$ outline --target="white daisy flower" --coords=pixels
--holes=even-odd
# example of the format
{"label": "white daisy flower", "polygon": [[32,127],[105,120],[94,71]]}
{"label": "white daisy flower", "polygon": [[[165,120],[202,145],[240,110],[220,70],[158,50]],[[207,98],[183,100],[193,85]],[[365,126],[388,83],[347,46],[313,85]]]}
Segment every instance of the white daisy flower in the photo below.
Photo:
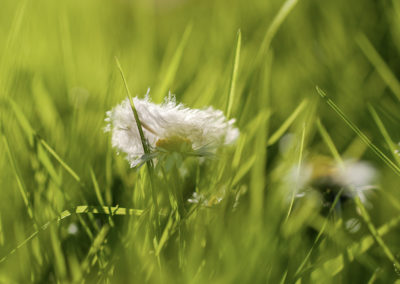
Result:
{"label": "white daisy flower", "polygon": [[[370,190],[378,188],[374,184],[377,178],[377,171],[371,164],[365,161],[346,160],[341,164],[337,164],[332,159],[325,157],[319,156],[304,164],[298,172],[295,179],[293,172],[289,179],[292,185],[297,184],[294,188],[297,197],[303,197],[308,189],[318,189],[321,193],[328,206],[334,200],[337,194],[342,190],[342,197],[346,199],[358,197],[362,203],[367,203],[367,196]],[[294,168],[291,172],[295,171]]]}
{"label": "white daisy flower", "polygon": [[[216,110],[211,107],[204,109],[191,109],[186,107],[180,103],[176,103],[174,96],[170,95],[166,98],[164,103],[159,105],[152,103],[148,95],[143,99],[136,97],[132,99],[142,126],[144,136],[147,141],[149,147],[153,153],[157,151],[186,152],[196,153],[199,155],[215,151],[218,146],[232,144],[239,137],[239,130],[234,127],[234,119],[228,120],[220,110]],[[106,120],[108,124],[104,130],[112,133],[112,144],[117,150],[126,154],[131,167],[135,167],[144,161],[145,154],[136,122],[134,117],[129,98],[126,98],[123,102],[106,113],[107,117]]]}

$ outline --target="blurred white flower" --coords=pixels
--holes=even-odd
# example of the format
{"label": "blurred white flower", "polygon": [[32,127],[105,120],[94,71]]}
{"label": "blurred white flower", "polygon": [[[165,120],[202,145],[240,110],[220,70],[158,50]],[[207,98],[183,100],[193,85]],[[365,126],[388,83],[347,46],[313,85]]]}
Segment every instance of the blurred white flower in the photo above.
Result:
{"label": "blurred white flower", "polygon": [[202,203],[205,199],[205,197],[201,194],[197,194],[199,193],[195,192],[191,195],[193,196],[187,200],[190,203],[195,204]]}
{"label": "blurred white flower", "polygon": [[206,207],[211,207],[218,204],[223,200],[223,196],[221,194],[212,196],[208,199],[202,194],[200,194],[196,192],[194,192],[192,196],[192,197],[187,200],[190,203],[195,204],[199,204]]}
{"label": "blurred white flower", "polygon": [[362,203],[367,203],[367,196],[370,190],[378,188],[374,183],[377,178],[377,171],[371,164],[365,161],[347,160],[340,164],[336,163],[331,159],[326,157],[319,156],[305,163],[300,169],[292,169],[289,179],[292,187],[295,191],[298,197],[304,196],[307,189],[316,189],[320,191],[326,201],[332,202],[341,189],[343,198],[353,198],[358,197]]}
{"label": "blurred white flower", "polygon": [[79,230],[77,225],[75,224],[77,223],[71,223],[68,227],[67,231],[68,231],[69,234],[73,235],[77,234]]}
{"label": "blurred white flower", "polygon": [[[216,148],[222,145],[232,144],[239,137],[239,130],[234,127],[234,119],[228,120],[220,110],[216,110],[211,107],[204,109],[191,109],[186,107],[180,103],[176,103],[174,96],[170,95],[166,98],[163,104],[153,104],[147,94],[143,100],[137,97],[133,98],[133,102],[138,114],[144,134],[149,146],[151,150],[159,149],[169,151],[178,151],[183,147],[188,148],[199,153],[214,152]],[[112,146],[119,151],[126,153],[127,158],[132,168],[143,162],[144,156],[144,152],[140,136],[128,97],[123,102],[107,112],[107,125],[104,131],[110,131],[112,134]]]}

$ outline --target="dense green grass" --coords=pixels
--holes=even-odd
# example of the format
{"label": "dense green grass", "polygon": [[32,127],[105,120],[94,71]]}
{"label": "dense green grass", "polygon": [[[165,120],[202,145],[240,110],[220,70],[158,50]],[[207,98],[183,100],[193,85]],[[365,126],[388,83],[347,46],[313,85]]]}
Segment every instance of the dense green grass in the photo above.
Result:
{"label": "dense green grass", "polygon": [[[399,279],[400,233],[400,158],[396,153],[400,139],[400,82],[400,5],[398,1],[331,1],[197,0],[31,1],[2,0],[0,12],[0,283],[98,283],[310,283],[391,283]],[[236,144],[219,150],[215,157],[202,163],[194,158],[165,157],[149,173],[147,164],[138,170],[130,168],[124,157],[111,148],[110,135],[103,132],[105,113],[128,95],[116,61],[120,63],[130,93],[143,97],[150,86],[153,101],[160,103],[170,90],[187,107],[200,108],[212,105],[236,120],[242,134]],[[339,164],[350,158],[370,161],[379,173],[378,188],[369,198],[369,206],[356,199],[342,204],[339,196],[326,208],[322,208],[318,198],[312,193],[297,199],[288,173],[294,168],[302,167],[315,156],[327,156]],[[195,190],[208,197],[208,206],[192,205],[185,201]],[[353,234],[344,226],[350,218],[357,218],[361,229]],[[283,141],[289,141],[286,152],[280,151]],[[179,173],[183,168],[189,173],[185,178]]]}

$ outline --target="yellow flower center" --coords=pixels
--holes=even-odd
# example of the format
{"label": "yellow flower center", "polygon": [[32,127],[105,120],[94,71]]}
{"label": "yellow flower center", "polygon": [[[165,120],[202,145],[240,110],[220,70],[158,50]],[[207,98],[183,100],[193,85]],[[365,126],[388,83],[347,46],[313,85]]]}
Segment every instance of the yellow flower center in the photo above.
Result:
{"label": "yellow flower center", "polygon": [[166,150],[172,152],[184,152],[192,150],[192,143],[189,139],[178,136],[172,136],[170,137],[157,140],[156,145],[156,147],[165,149]]}

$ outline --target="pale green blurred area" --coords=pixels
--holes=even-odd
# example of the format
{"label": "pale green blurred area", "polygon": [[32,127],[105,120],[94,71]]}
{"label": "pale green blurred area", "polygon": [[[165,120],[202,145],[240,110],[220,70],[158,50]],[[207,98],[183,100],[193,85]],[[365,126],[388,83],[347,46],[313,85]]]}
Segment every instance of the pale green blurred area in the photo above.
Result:
{"label": "pale green blurred area", "polygon": [[[225,111],[238,30],[242,33],[242,49],[232,116],[237,118],[237,124],[246,138],[240,165],[252,157],[271,159],[271,163],[251,172],[238,184],[252,193],[251,187],[265,189],[276,181],[270,176],[280,158],[277,147],[269,147],[266,155],[265,137],[257,138],[260,130],[267,132],[255,118],[266,110],[270,111],[268,130],[272,134],[305,98],[309,101],[306,153],[329,155],[329,151],[316,132],[314,125],[317,117],[321,119],[342,155],[357,137],[321,99],[314,88],[319,85],[340,107],[389,157],[394,158],[367,109],[367,103],[372,104],[379,114],[394,142],[400,141],[399,123],[400,119],[398,98],[362,50],[359,39],[366,37],[396,77],[400,72],[400,5],[398,1],[300,0],[279,29],[268,52],[257,62],[259,49],[270,24],[282,5],[282,1],[246,0],[126,0],[14,1],[2,0],[0,4],[0,121],[28,195],[36,221],[42,225],[67,208],[81,204],[96,205],[97,201],[90,175],[90,167],[94,170],[107,205],[129,206],[134,198],[129,191],[134,187],[138,174],[111,148],[109,136],[103,132],[105,113],[127,96],[116,63],[116,57],[121,62],[132,94],[143,97],[149,87],[152,100],[161,103],[169,91],[189,107],[202,108],[210,105]],[[183,273],[176,271],[164,271],[165,281],[173,283],[175,275],[181,281],[224,283],[259,281],[279,282],[286,269],[294,269],[290,260],[300,262],[307,250],[294,232],[290,243],[278,244],[283,210],[271,198],[277,194],[262,194],[267,219],[262,227],[249,212],[254,200],[245,195],[242,209],[227,222],[223,214],[205,217],[195,225],[197,233],[203,232],[204,236],[192,236],[196,243],[208,238],[212,244],[209,253],[196,246],[191,247],[188,269]],[[41,240],[36,239],[0,265],[0,279],[3,283],[54,282],[67,274],[56,259],[64,259],[69,272],[76,270],[91,245],[87,238],[72,239],[67,230],[69,221],[40,234]],[[33,232],[34,227],[20,194],[15,175],[2,138],[0,149],[0,217],[1,221],[0,258]],[[36,155],[37,145],[30,145],[12,110],[10,99],[18,105],[32,127],[80,177],[85,185],[81,186],[52,158],[49,158],[59,182],[54,181]],[[372,162],[381,173],[381,188],[399,199],[398,178],[370,151],[355,143],[348,156],[360,156]],[[364,258],[368,265],[351,267],[342,277],[348,281],[356,279],[369,280],[375,264],[384,259],[378,250]],[[381,224],[398,214],[398,210],[383,197],[375,200],[371,214],[374,222]],[[130,266],[143,256],[132,248],[135,253],[113,280],[123,282],[124,275],[140,282],[145,279],[155,283],[160,279],[149,272],[130,274]],[[74,248],[74,242],[79,244],[73,253],[58,258],[57,251]],[[289,130],[299,137],[302,125],[300,121]],[[394,252],[398,251],[400,243],[392,237],[389,241]],[[388,272],[381,280],[395,279],[396,275]],[[242,224],[253,230],[249,235],[241,229]],[[174,73],[171,63],[177,62]],[[278,210],[275,220],[273,210]],[[392,264],[384,262],[386,268]]]}

